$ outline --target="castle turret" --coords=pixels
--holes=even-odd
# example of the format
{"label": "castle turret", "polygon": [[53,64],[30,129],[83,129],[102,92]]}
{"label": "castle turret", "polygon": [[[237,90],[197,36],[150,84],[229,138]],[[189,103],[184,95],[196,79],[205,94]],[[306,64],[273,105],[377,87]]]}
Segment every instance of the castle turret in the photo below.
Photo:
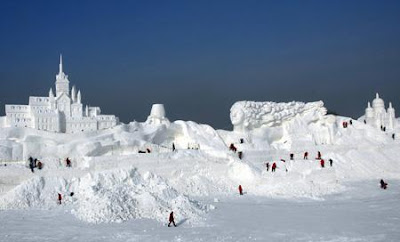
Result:
{"label": "castle turret", "polygon": [[374,123],[375,115],[373,108],[371,106],[370,102],[368,102],[368,105],[366,109],[365,110],[365,120],[368,124],[372,124]]}
{"label": "castle turret", "polygon": [[387,110],[387,128],[391,129],[395,129],[394,128],[396,122],[395,121],[395,110],[392,106],[392,104],[390,101],[389,106]]}
{"label": "castle turret", "polygon": [[79,89],[76,100],[76,102],[80,104],[81,104],[81,93]]}
{"label": "castle turret", "polygon": [[69,96],[69,83],[68,76],[63,72],[62,55],[60,55],[59,72],[56,76],[56,95],[57,97],[64,93]]}
{"label": "castle turret", "polygon": [[73,103],[75,103],[77,98],[76,95],[76,89],[74,85],[71,90],[71,98]]}

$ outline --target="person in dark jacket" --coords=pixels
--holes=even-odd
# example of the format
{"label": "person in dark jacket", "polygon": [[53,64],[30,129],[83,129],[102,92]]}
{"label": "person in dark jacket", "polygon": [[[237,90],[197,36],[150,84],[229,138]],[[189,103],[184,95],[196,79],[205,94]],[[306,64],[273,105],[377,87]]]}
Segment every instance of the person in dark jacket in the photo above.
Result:
{"label": "person in dark jacket", "polygon": [[175,149],[175,145],[176,144],[172,143],[172,150],[174,153]]}
{"label": "person in dark jacket", "polygon": [[71,167],[71,161],[67,156],[66,161],[66,167]]}
{"label": "person in dark jacket", "polygon": [[28,158],[29,162],[29,168],[30,168],[32,173],[34,173],[34,159],[31,157]]}
{"label": "person in dark jacket", "polygon": [[292,152],[290,155],[290,160],[293,160],[294,158],[294,154]]}
{"label": "person in dark jacket", "polygon": [[239,194],[242,195],[243,195],[243,190],[241,185],[240,184],[238,188],[239,190]]}
{"label": "person in dark jacket", "polygon": [[62,196],[59,192],[58,194],[58,202],[61,206],[62,200]]}
{"label": "person in dark jacket", "polygon": [[304,160],[307,160],[308,158],[308,154],[307,150],[304,154]]}
{"label": "person in dark jacket", "polygon": [[329,159],[330,167],[334,166],[333,165],[333,160],[331,159]]}
{"label": "person in dark jacket", "polygon": [[169,222],[168,226],[169,228],[172,222],[173,224],[176,228],[176,225],[174,221],[174,219],[173,210],[170,214],[169,218]]}
{"label": "person in dark jacket", "polygon": [[267,161],[266,166],[267,171],[269,171],[269,165],[270,167],[269,162],[268,163]]}
{"label": "person in dark jacket", "polygon": [[321,153],[322,152],[318,151],[317,159],[321,159],[322,157]]}
{"label": "person in dark jacket", "polygon": [[380,187],[383,189],[387,189],[387,185],[389,185],[385,182],[384,181],[382,178],[380,181]]}

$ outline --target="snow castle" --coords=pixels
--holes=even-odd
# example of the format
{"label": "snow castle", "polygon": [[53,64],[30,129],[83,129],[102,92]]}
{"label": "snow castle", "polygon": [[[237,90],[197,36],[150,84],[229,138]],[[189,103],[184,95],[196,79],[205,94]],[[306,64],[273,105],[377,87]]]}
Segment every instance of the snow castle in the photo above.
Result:
{"label": "snow castle", "polygon": [[396,125],[395,113],[395,109],[392,107],[392,103],[390,101],[389,106],[386,111],[383,99],[380,98],[378,93],[376,93],[376,97],[372,102],[372,108],[370,102],[368,102],[368,106],[365,110],[365,114],[364,119],[366,123],[370,125],[378,128],[382,127],[386,127],[386,129],[394,129]]}
{"label": "snow castle", "polygon": [[59,72],[56,76],[56,91],[55,96],[51,87],[48,97],[29,96],[29,105],[5,105],[6,118],[4,120],[3,126],[8,127],[26,127],[53,132],[66,133],[72,133],[88,131],[92,131],[110,128],[116,126],[119,122],[118,118],[113,115],[101,115],[101,111],[99,107],[89,107],[87,104],[84,108],[81,101],[82,97],[80,90],[77,90],[74,85],[70,91],[68,76],[63,71],[62,57],[60,54]]}

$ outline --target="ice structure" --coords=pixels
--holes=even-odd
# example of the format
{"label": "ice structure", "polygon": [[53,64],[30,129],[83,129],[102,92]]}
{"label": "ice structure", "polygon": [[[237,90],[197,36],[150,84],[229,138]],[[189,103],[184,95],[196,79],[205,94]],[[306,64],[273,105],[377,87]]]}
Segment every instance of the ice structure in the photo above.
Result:
{"label": "ice structure", "polygon": [[384,127],[387,129],[393,130],[395,127],[396,123],[395,114],[395,110],[392,106],[392,104],[390,101],[389,106],[386,111],[385,109],[385,105],[383,99],[380,98],[378,93],[376,93],[376,97],[372,102],[372,108],[370,102],[368,102],[368,106],[365,110],[365,114],[364,118],[360,118],[363,119],[368,124],[374,127],[381,128],[379,127]]}
{"label": "ice structure", "polygon": [[170,122],[165,116],[166,114],[165,109],[163,104],[153,104],[152,107],[150,114],[147,119],[146,122],[148,124],[157,124],[155,125],[164,124],[169,125],[170,123]]}
{"label": "ice structure", "polygon": [[81,91],[74,86],[70,89],[68,77],[63,71],[62,57],[60,55],[59,72],[56,76],[56,80],[55,84],[56,90],[55,95],[51,87],[48,96],[30,96],[28,105],[5,105],[6,116],[4,120],[0,120],[0,127],[26,127],[58,133],[74,133],[99,130],[111,128],[115,126],[119,123],[119,119],[113,115],[102,115],[100,107],[91,107],[83,105]]}
{"label": "ice structure", "polygon": [[270,143],[281,140],[286,142],[293,135],[308,137],[317,144],[332,144],[337,128],[335,115],[326,115],[327,111],[322,101],[312,102],[307,103],[301,102],[278,103],[272,102],[238,101],[232,106],[230,112],[230,118],[236,133],[249,134],[254,138],[265,139]]}

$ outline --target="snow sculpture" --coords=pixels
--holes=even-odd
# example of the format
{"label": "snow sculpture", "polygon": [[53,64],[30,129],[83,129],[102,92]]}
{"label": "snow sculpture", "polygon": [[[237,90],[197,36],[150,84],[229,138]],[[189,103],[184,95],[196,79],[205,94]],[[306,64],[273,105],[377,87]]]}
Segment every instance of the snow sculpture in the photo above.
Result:
{"label": "snow sculpture", "polygon": [[295,132],[313,133],[313,140],[317,143],[331,143],[336,131],[336,117],[327,114],[327,110],[322,101],[312,102],[307,103],[299,102],[280,103],[270,102],[238,101],[232,106],[230,116],[235,132],[244,133],[250,133],[265,137],[270,142],[276,141]]}
{"label": "snow sculpture", "polygon": [[163,104],[153,104],[152,107],[150,114],[147,119],[146,122],[148,124],[157,124],[155,125],[164,124],[168,125],[170,124],[169,120],[165,117],[165,109]]}
{"label": "snow sculpture", "polygon": [[374,127],[380,128],[382,127],[386,127],[386,129],[394,129],[395,127],[396,122],[395,115],[395,110],[392,106],[392,105],[391,101],[387,110],[385,110],[384,100],[380,98],[378,93],[376,93],[376,97],[372,102],[372,108],[370,102],[368,102],[367,109],[366,107],[365,112],[364,121],[368,124]]}
{"label": "snow sculpture", "polygon": [[68,133],[73,133],[87,131],[91,131],[110,128],[116,126],[119,122],[118,118],[113,115],[101,115],[100,107],[90,107],[86,106],[85,112],[81,100],[81,92],[73,86],[70,93],[68,76],[63,71],[62,57],[60,54],[59,72],[56,76],[55,88],[55,96],[52,88],[50,88],[48,97],[41,97],[33,96],[29,97],[29,105],[6,105],[5,109],[6,113],[6,119],[5,126],[10,127],[26,127],[53,132]]}

